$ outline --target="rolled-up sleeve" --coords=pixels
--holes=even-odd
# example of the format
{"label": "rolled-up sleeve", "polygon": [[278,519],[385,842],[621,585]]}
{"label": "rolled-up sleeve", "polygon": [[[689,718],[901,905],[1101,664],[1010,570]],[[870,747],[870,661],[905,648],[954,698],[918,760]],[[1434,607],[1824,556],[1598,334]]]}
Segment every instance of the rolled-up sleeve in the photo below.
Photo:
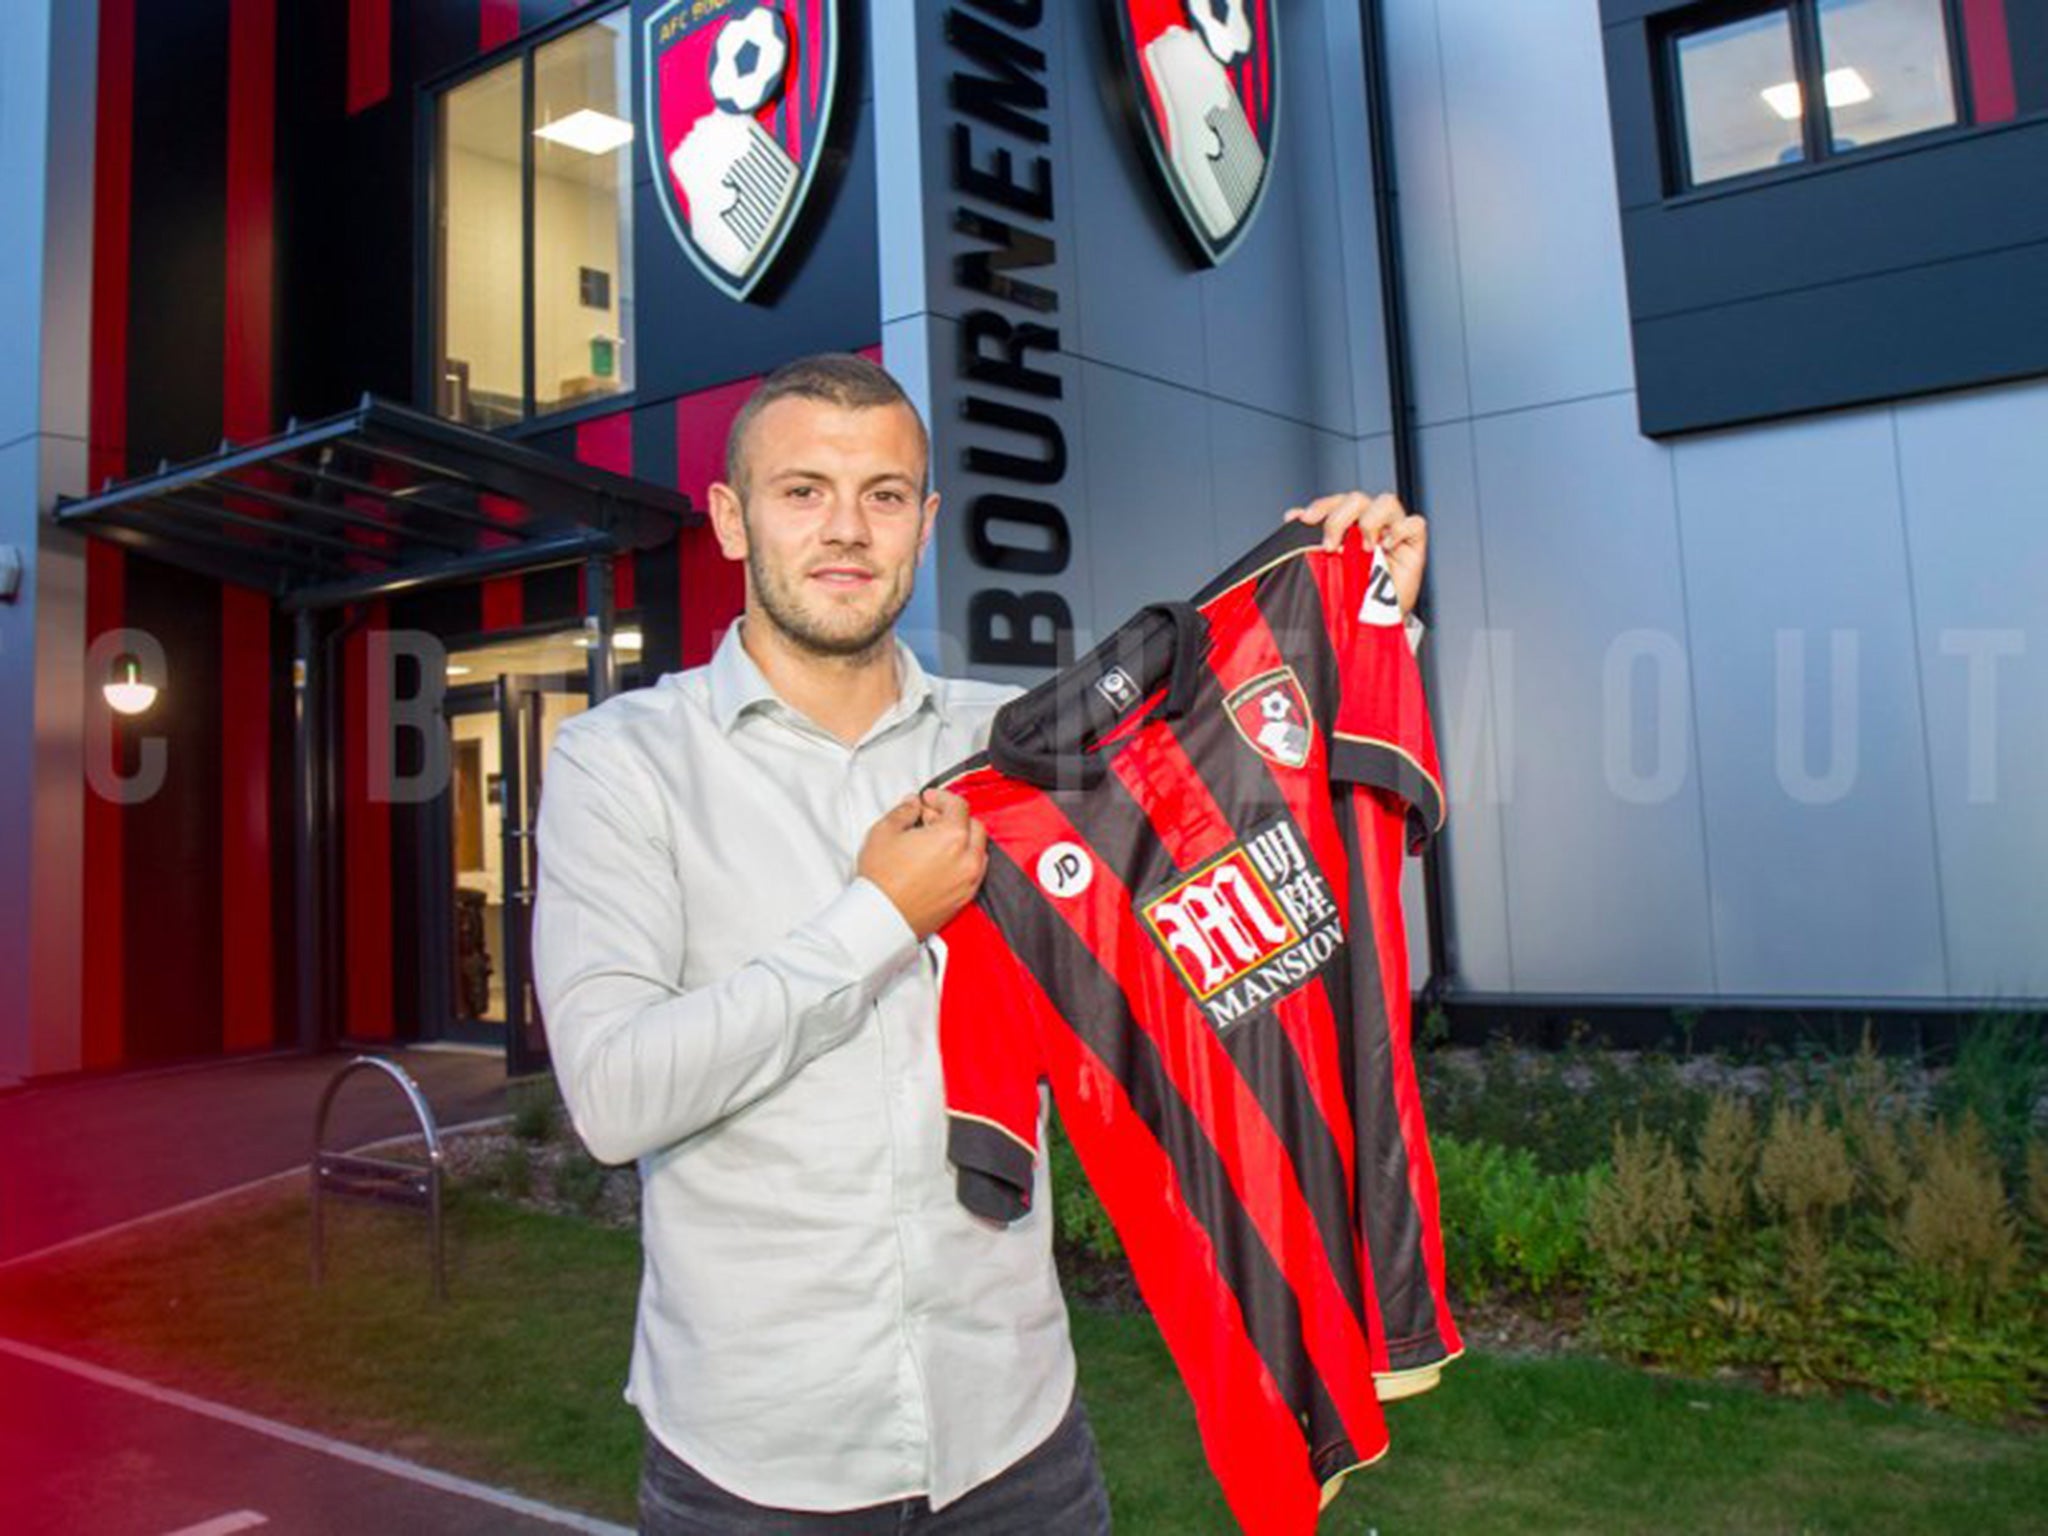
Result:
{"label": "rolled-up sleeve", "polygon": [[673,848],[660,812],[636,793],[643,770],[613,744],[564,730],[550,755],[538,826],[539,876],[533,927],[534,975],[555,1069],[572,1120],[595,1158],[623,1163],[678,1143],[749,1104],[858,1030],[883,989],[920,951],[913,931],[881,888],[859,876],[765,951],[712,985],[683,989],[687,917]]}

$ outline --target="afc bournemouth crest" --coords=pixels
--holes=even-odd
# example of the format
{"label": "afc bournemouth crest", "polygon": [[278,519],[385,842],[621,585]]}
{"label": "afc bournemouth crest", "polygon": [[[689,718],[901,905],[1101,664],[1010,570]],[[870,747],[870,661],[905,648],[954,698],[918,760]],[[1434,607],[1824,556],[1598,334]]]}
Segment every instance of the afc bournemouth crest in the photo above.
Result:
{"label": "afc bournemouth crest", "polygon": [[1262,199],[1268,181],[1280,105],[1278,0],[1107,0],[1115,16],[1132,112],[1140,121],[1153,163],[1196,250],[1212,265],[1226,258],[1246,231]]}
{"label": "afc bournemouth crest", "polygon": [[746,299],[772,270],[810,188],[824,151],[824,133],[834,97],[841,38],[838,0],[673,0],[652,12],[645,25],[646,132],[655,184],[670,225],[688,256],[712,283],[735,299]]}
{"label": "afc bournemouth crest", "polygon": [[1230,719],[1249,746],[1270,760],[1295,770],[1307,764],[1313,739],[1307,700],[1291,667],[1265,673],[1239,686],[1227,697],[1226,706]]}

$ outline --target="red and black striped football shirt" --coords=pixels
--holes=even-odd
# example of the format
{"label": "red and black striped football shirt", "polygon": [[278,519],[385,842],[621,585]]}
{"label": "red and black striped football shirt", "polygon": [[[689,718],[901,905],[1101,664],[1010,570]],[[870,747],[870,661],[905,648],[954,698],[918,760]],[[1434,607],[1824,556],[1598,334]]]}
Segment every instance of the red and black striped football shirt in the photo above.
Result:
{"label": "red and black striped football shirt", "polygon": [[1326,555],[1317,529],[1285,524],[1191,602],[1147,608],[1081,660],[1000,712],[988,751],[939,782],[965,799],[989,832],[990,868],[979,897],[942,930],[941,1030],[953,1157],[963,1202],[994,1220],[1016,1219],[1029,1201],[1043,1079],[1193,1398],[1206,1452],[1232,1510],[1249,1531],[1305,1533],[1345,1472],[1382,1454],[1387,1438],[1379,1400],[1420,1384],[1462,1347],[1445,1303],[1435,1184],[1409,1046],[1406,951],[1398,893],[1402,857],[1440,827],[1445,809],[1421,684],[1382,559],[1355,539]]}

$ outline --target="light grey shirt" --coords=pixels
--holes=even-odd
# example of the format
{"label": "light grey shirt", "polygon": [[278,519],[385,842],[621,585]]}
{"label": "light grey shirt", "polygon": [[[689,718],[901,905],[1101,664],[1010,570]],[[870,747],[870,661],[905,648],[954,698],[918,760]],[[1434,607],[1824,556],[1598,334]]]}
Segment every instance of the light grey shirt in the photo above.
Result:
{"label": "light grey shirt", "polygon": [[1042,1164],[1030,1215],[1004,1229],[962,1208],[947,1159],[933,964],[889,899],[853,869],[867,829],[904,794],[985,745],[991,715],[1016,690],[928,677],[900,644],[901,696],[857,745],[848,747],[779,699],[741,646],[736,624],[707,665],[625,694],[563,724],[546,768],[533,963],[556,1072],[577,1131],[602,1161],[638,1160],[643,1186],[644,1271],[627,1393],[656,1437],[713,1482],[756,1503],[809,1510],[844,1509],[922,1494],[942,1506],[1019,1459],[1052,1432],[1073,1391],[1074,1363],[1050,1249],[1051,1203]]}

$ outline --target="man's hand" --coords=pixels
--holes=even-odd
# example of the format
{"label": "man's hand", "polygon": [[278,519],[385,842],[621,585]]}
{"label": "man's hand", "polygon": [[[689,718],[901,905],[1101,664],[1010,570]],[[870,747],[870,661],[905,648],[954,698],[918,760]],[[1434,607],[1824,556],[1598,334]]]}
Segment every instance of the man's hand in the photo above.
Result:
{"label": "man's hand", "polygon": [[1394,494],[1374,496],[1357,491],[1321,497],[1304,508],[1289,508],[1282,521],[1298,521],[1323,528],[1323,548],[1334,551],[1352,526],[1357,525],[1368,548],[1376,543],[1383,549],[1403,615],[1411,612],[1419,594],[1426,557],[1427,530],[1424,517],[1408,513]]}
{"label": "man's hand", "polygon": [[987,831],[969,814],[965,799],[945,791],[934,790],[907,797],[878,820],[867,834],[857,861],[857,873],[873,881],[890,899],[921,941],[937,931],[976,894],[986,868]]}

